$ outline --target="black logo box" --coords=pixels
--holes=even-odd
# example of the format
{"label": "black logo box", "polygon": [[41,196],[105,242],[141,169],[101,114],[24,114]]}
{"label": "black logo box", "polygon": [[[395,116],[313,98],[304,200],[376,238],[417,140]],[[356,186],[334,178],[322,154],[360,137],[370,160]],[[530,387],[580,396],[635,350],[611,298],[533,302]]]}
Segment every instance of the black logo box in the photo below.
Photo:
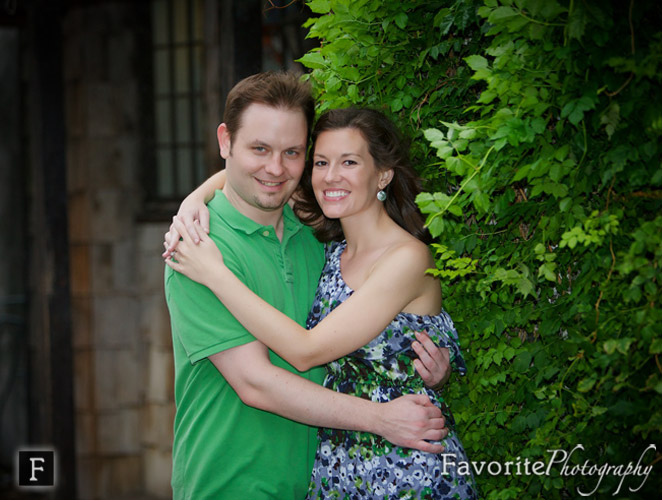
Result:
{"label": "black logo box", "polygon": [[22,487],[46,487],[54,485],[55,473],[55,455],[53,451],[43,451],[32,450],[28,451],[18,451],[18,485]]}

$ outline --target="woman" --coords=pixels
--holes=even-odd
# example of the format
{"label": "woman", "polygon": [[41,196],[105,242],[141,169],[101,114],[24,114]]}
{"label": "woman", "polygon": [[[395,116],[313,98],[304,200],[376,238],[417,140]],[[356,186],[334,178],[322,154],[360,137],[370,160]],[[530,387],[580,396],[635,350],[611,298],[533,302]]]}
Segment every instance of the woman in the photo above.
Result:
{"label": "woman", "polygon": [[[462,374],[466,371],[451,318],[441,309],[440,283],[425,271],[434,265],[427,247],[422,219],[414,200],[419,185],[409,162],[407,149],[392,123],[381,112],[365,109],[346,109],[329,111],[319,119],[313,132],[313,159],[304,172],[301,197],[296,207],[304,220],[317,222],[317,237],[328,244],[326,262],[306,330],[257,297],[225,267],[219,250],[197,224],[200,243],[196,245],[178,220],[174,225],[182,236],[175,259],[166,261],[170,267],[209,287],[244,326],[260,340],[300,370],[329,362],[326,387],[376,401],[388,401],[406,393],[426,393],[441,406],[451,430],[443,443],[454,464],[467,460],[446,404],[413,373],[411,344],[417,331],[426,331],[436,342],[450,350],[451,360]],[[441,456],[393,446],[378,436],[359,432],[320,429],[320,440],[308,498],[476,498],[472,477],[461,474]]]}

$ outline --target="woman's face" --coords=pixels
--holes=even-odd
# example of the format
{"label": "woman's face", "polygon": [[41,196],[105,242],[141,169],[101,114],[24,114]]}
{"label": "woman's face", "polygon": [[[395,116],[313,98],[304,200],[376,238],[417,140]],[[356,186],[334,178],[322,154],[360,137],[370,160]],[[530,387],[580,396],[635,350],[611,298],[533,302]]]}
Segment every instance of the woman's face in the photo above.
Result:
{"label": "woman's face", "polygon": [[380,203],[376,197],[377,192],[388,184],[392,171],[378,171],[369,152],[368,145],[359,130],[352,128],[345,128],[322,132],[317,138],[314,150],[312,176],[311,181],[316,198],[326,217],[333,219],[346,217],[357,214]]}

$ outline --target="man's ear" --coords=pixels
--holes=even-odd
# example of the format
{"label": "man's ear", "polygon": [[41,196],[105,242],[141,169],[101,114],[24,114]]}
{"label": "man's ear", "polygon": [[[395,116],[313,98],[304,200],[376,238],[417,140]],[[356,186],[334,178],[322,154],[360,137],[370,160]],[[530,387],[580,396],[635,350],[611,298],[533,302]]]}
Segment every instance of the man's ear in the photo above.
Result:
{"label": "man's ear", "polygon": [[221,123],[217,129],[217,138],[219,146],[220,155],[223,159],[227,159],[231,153],[231,141],[230,134],[227,127],[225,123]]}
{"label": "man's ear", "polygon": [[380,172],[379,184],[379,188],[381,189],[385,189],[391,181],[394,175],[394,169],[391,169]]}

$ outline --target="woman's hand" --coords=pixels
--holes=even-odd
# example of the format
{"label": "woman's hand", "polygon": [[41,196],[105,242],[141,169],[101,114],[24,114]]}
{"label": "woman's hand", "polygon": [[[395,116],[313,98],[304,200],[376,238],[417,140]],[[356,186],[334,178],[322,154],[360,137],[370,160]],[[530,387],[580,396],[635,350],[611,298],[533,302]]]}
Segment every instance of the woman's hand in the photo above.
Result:
{"label": "woman's hand", "polygon": [[221,252],[197,220],[193,222],[193,229],[196,234],[197,244],[186,228],[183,221],[175,217],[173,223],[173,230],[182,236],[176,250],[172,251],[165,261],[168,266],[195,281],[209,287],[216,280],[222,280],[221,273],[228,270],[224,264]]}
{"label": "woman's hand", "polygon": [[[177,247],[184,232],[188,233],[196,245],[200,240],[198,232],[195,227],[194,223],[198,222],[200,227],[206,235],[209,233],[209,212],[204,197],[194,191],[183,201],[168,231],[164,236],[164,246],[165,250],[162,256],[167,259],[172,256],[173,252]],[[184,230],[176,227],[175,222],[178,218],[183,224]]]}
{"label": "woman's hand", "polygon": [[439,348],[430,338],[426,332],[416,332],[417,341],[413,342],[412,346],[419,358],[413,361],[416,370],[427,386],[435,390],[440,390],[448,380],[451,374],[450,359],[448,348]]}
{"label": "woman's hand", "polygon": [[[194,226],[194,222],[198,221],[206,234],[209,234],[209,212],[206,205],[214,196],[215,191],[223,189],[226,179],[225,169],[215,173],[185,198],[179,208],[177,215],[183,222],[186,230],[196,244],[199,242],[199,236]],[[164,242],[165,252],[161,255],[165,258],[170,257],[173,251],[177,246],[184,231],[176,230],[174,221],[169,230],[165,235]]]}

